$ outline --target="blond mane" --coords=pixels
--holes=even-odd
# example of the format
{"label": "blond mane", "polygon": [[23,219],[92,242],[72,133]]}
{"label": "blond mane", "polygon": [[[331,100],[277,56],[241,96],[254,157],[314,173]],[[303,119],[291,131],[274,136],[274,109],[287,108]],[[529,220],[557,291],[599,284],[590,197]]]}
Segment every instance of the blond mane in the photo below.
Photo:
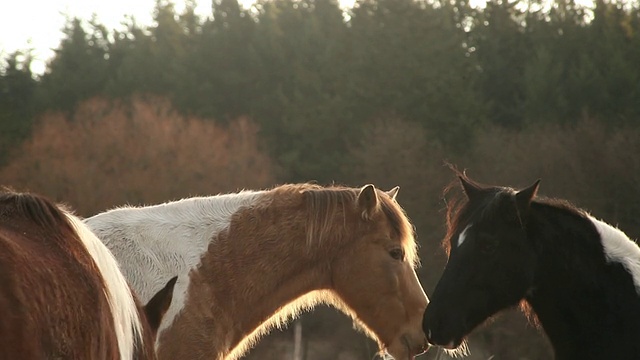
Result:
{"label": "blond mane", "polygon": [[[335,228],[335,215],[342,216],[342,230],[346,229],[347,219],[345,205],[354,206],[358,193],[357,189],[337,185],[326,187],[310,184],[298,185],[288,185],[277,188],[277,190],[288,191],[297,191],[305,196],[308,208],[307,233],[307,246],[311,249],[319,243],[324,243],[332,241],[340,241],[340,237],[335,235],[345,233]],[[391,199],[384,191],[377,190],[380,206],[397,235],[401,240],[408,260],[415,267],[419,265],[418,246],[416,241],[414,228],[406,213],[395,200]]]}

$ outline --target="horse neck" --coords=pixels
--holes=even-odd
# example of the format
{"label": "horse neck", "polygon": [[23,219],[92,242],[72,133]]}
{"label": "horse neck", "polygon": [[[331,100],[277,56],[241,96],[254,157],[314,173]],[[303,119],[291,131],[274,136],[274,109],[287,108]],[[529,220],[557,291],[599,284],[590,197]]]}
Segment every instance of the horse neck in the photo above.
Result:
{"label": "horse neck", "polygon": [[[246,251],[243,256],[250,259],[257,259],[252,263],[224,263],[224,259],[211,257],[207,264],[202,266],[202,271],[208,274],[217,274],[209,279],[215,286],[212,290],[216,314],[212,317],[216,322],[215,326],[226,342],[216,352],[221,351],[227,355],[231,352],[240,355],[245,352],[246,347],[263,335],[274,325],[282,325],[302,310],[309,309],[325,299],[322,294],[313,291],[330,288],[329,264],[315,261],[296,251],[295,247],[280,247],[282,253],[267,253],[259,251]],[[262,238],[264,242],[282,241],[286,239]],[[304,234],[301,233],[297,240],[304,243]]]}
{"label": "horse neck", "polygon": [[[533,287],[525,299],[531,306],[554,347],[558,359],[567,358],[575,358],[577,354],[583,354],[590,358],[600,349],[606,349],[602,356],[606,357],[611,355],[610,351],[613,345],[626,338],[640,336],[640,305],[632,276],[621,263],[607,261],[600,235],[590,218],[570,211],[541,204],[533,204],[527,228],[528,238],[532,241],[538,257],[538,262]],[[588,345],[595,343],[603,345],[596,348]]]}
{"label": "horse neck", "polygon": [[[279,203],[272,199],[262,199],[268,206],[255,205],[235,213],[227,231],[220,232],[212,241],[198,268],[191,273],[187,299],[183,310],[177,317],[164,338],[161,334],[159,354],[164,358],[182,358],[193,355],[194,348],[202,358],[227,359],[242,354],[251,343],[265,333],[271,326],[282,324],[301,309],[310,308],[320,302],[330,302],[329,291],[313,292],[330,288],[329,258],[327,251],[339,251],[339,247],[308,246],[307,240],[307,214],[301,211],[301,203]],[[185,340],[172,329],[189,329],[189,331],[202,332],[202,343],[195,345],[192,335],[189,340],[192,348],[186,349],[179,343]]]}
{"label": "horse neck", "polygon": [[[226,229],[233,213],[243,206],[250,205],[262,192],[241,192],[243,193],[206,197],[199,197],[181,200],[158,205],[136,208],[125,207],[112,210],[87,218],[85,222],[110,250],[118,260],[124,273],[142,303],[146,303],[173,276],[180,276],[175,289],[181,289],[185,284],[183,280],[200,261],[214,235]],[[172,318],[172,310],[180,305],[181,300],[179,296],[173,300],[167,317]]]}

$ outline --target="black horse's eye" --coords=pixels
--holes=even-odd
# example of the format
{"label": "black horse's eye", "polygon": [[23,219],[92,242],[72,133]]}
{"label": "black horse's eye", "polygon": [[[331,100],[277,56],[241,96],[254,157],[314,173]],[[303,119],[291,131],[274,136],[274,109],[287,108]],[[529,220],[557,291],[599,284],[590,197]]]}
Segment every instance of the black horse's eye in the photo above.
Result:
{"label": "black horse's eye", "polygon": [[396,248],[389,251],[390,256],[395,259],[400,261],[404,260],[404,253],[403,249],[399,248]]}
{"label": "black horse's eye", "polygon": [[495,236],[481,233],[478,237],[479,241],[481,245],[481,251],[484,253],[488,254],[492,253],[496,251],[500,243],[498,238]]}

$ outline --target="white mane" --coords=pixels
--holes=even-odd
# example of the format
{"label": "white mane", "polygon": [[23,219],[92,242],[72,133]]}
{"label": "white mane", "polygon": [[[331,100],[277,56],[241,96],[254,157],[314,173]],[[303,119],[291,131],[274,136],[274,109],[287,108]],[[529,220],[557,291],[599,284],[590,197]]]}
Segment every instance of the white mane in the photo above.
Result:
{"label": "white mane", "polygon": [[608,261],[621,263],[624,267],[632,276],[636,288],[636,292],[640,295],[640,247],[634,242],[623,232],[615,227],[604,222],[591,217],[588,218],[592,221],[601,237],[605,254]]}
{"label": "white mane", "polygon": [[184,307],[189,281],[189,272],[200,264],[202,255],[207,251],[209,244],[218,233],[228,228],[231,216],[241,208],[251,206],[263,192],[259,191],[244,191],[237,193],[205,197],[194,197],[152,206],[140,207],[120,207],[88,218],[84,221],[120,261],[124,274],[144,304],[173,277],[178,276],[171,304],[161,323],[159,334],[171,325],[176,316]]}
{"label": "white mane", "polygon": [[142,327],[137,308],[128,284],[121,272],[117,262],[111,253],[99,239],[89,229],[80,219],[66,211],[65,214],[76,231],[98,268],[104,280],[106,288],[106,294],[112,314],[121,359],[133,359],[136,344],[142,344]]}

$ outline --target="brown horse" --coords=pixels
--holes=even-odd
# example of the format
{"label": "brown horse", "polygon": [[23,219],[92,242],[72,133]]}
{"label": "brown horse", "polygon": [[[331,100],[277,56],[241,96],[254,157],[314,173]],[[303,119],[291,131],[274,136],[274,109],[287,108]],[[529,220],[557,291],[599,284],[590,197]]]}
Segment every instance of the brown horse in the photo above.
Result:
{"label": "brown horse", "polygon": [[161,326],[157,351],[160,359],[233,359],[240,356],[274,325],[281,325],[299,313],[321,303],[331,304],[351,317],[360,328],[396,359],[410,359],[424,351],[427,344],[421,327],[422,315],[428,301],[414,270],[418,260],[412,225],[395,199],[397,188],[385,193],[370,185],[361,188],[327,187],[306,184],[282,185],[267,191],[245,191],[233,194],[193,198],[142,208],[127,207],[111,210],[87,219],[86,223],[112,251],[122,265],[124,273],[143,300],[156,291],[171,274],[179,274],[173,302]]}
{"label": "brown horse", "polygon": [[106,360],[155,359],[154,344],[156,332],[163,315],[169,307],[176,278],[171,279],[149,302],[143,311],[120,271],[115,260],[109,251],[81,221],[67,210],[38,195],[8,191],[0,193],[0,309],[2,316],[0,323],[0,358],[38,359],[102,359]]}

